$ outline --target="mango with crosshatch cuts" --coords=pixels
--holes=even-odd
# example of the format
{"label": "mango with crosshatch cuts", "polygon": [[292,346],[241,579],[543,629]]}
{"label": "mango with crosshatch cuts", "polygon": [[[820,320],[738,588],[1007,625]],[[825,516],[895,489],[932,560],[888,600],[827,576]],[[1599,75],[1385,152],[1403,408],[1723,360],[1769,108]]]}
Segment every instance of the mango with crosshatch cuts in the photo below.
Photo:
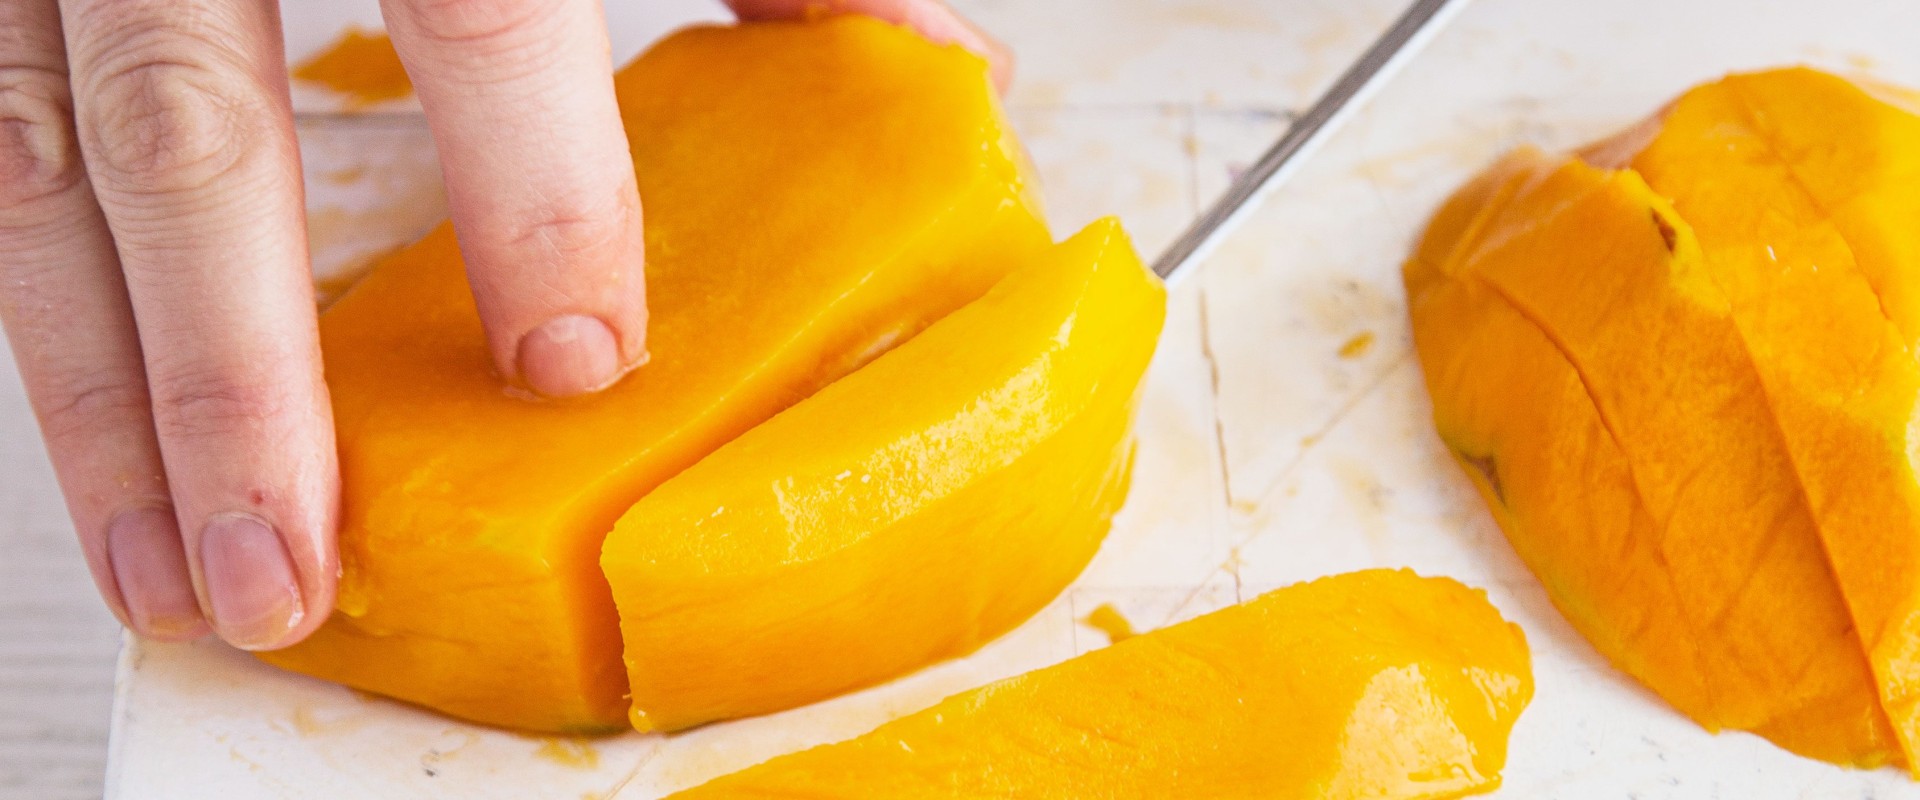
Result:
{"label": "mango with crosshatch cuts", "polygon": [[1405,273],[1414,331],[1439,430],[1510,540],[1568,619],[1607,657],[1705,727],[1753,731],[1798,754],[1854,766],[1920,761],[1920,475],[1920,360],[1920,103],[1910,91],[1804,68],[1734,75],[1692,89],[1637,127],[1572,154],[1517,151],[1459,191],[1438,213]]}

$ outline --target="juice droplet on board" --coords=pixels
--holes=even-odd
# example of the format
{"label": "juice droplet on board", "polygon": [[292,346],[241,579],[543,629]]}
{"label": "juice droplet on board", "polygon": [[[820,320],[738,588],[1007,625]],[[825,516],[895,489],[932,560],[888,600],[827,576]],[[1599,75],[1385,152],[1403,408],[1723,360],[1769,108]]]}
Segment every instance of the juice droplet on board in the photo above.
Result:
{"label": "juice droplet on board", "polygon": [[1338,353],[1341,358],[1346,359],[1357,358],[1365,354],[1371,349],[1376,337],[1370,330],[1355,335],[1348,340],[1339,348]]}
{"label": "juice droplet on board", "polygon": [[1129,620],[1111,603],[1103,603],[1087,615],[1082,622],[1105,633],[1113,644],[1137,635]]}
{"label": "juice droplet on board", "polygon": [[582,739],[570,738],[545,737],[536,753],[537,757],[565,766],[583,769],[593,769],[598,767],[600,759],[597,749],[589,742]]}

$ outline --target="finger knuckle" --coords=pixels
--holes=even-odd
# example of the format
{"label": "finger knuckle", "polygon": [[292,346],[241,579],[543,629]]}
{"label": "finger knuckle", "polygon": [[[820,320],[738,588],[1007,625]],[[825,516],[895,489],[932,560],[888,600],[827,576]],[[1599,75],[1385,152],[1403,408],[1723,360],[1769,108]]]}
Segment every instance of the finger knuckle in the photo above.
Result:
{"label": "finger knuckle", "polygon": [[513,228],[507,245],[515,251],[537,257],[549,257],[565,261],[602,252],[618,244],[630,229],[623,218],[613,213],[576,208],[561,208],[547,210]]}
{"label": "finger knuckle", "polygon": [[91,117],[84,126],[83,135],[91,136],[106,177],[124,192],[169,194],[201,189],[233,170],[246,154],[261,143],[261,127],[272,111],[261,87],[224,70],[182,61],[150,60],[102,74],[92,86]]}
{"label": "finger knuckle", "polygon": [[206,370],[151,377],[152,408],[156,430],[162,439],[188,439],[225,434],[236,430],[257,428],[281,415],[287,406],[285,389],[265,380],[225,370]]}
{"label": "finger knuckle", "polygon": [[71,94],[66,74],[38,67],[0,67],[0,213],[16,210],[45,197],[58,194],[78,184],[85,177],[73,125]]}
{"label": "finger knuckle", "polygon": [[531,38],[566,0],[413,0],[406,6],[419,33],[432,42],[468,50],[486,50],[515,46]]}
{"label": "finger knuckle", "polygon": [[134,425],[144,425],[150,410],[146,387],[135,378],[87,372],[61,376],[46,376],[39,380],[40,388],[35,394],[43,435],[50,444],[61,448],[65,443],[97,436],[103,431],[115,430]]}
{"label": "finger knuckle", "polygon": [[496,232],[497,247],[511,253],[516,260],[573,262],[637,246],[640,234],[638,196],[632,183],[616,181],[610,186],[555,192],[549,201],[508,211],[480,226],[480,230]]}

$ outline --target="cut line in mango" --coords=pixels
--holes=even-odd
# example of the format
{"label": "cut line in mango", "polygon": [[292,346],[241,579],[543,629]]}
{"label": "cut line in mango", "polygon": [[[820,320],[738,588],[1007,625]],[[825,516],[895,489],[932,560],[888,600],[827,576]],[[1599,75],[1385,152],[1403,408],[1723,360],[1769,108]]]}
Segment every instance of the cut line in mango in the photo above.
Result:
{"label": "cut line in mango", "polygon": [[793,707],[881,681],[926,663],[966,654],[1022,621],[1054,598],[1092,558],[1127,491],[1132,449],[1131,424],[1140,380],[1157,342],[1165,307],[1164,292],[1113,220],[1105,219],[1012,273],[991,291],[875,361],[719,448],[633,505],[608,536],[601,562],[619,608],[636,729],[668,729]]}

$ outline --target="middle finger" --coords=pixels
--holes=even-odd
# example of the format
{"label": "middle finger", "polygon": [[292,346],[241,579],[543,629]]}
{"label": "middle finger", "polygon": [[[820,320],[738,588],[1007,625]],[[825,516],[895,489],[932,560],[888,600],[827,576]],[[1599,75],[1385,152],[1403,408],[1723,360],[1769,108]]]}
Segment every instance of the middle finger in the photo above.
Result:
{"label": "middle finger", "polygon": [[203,610],[218,633],[234,645],[259,649],[291,644],[319,625],[330,611],[337,563],[332,540],[337,510],[337,476],[329,408],[321,375],[302,212],[302,186],[285,80],[277,7],[272,0],[60,0],[80,138],[92,184],[112,230],[139,328],[161,450]]}

